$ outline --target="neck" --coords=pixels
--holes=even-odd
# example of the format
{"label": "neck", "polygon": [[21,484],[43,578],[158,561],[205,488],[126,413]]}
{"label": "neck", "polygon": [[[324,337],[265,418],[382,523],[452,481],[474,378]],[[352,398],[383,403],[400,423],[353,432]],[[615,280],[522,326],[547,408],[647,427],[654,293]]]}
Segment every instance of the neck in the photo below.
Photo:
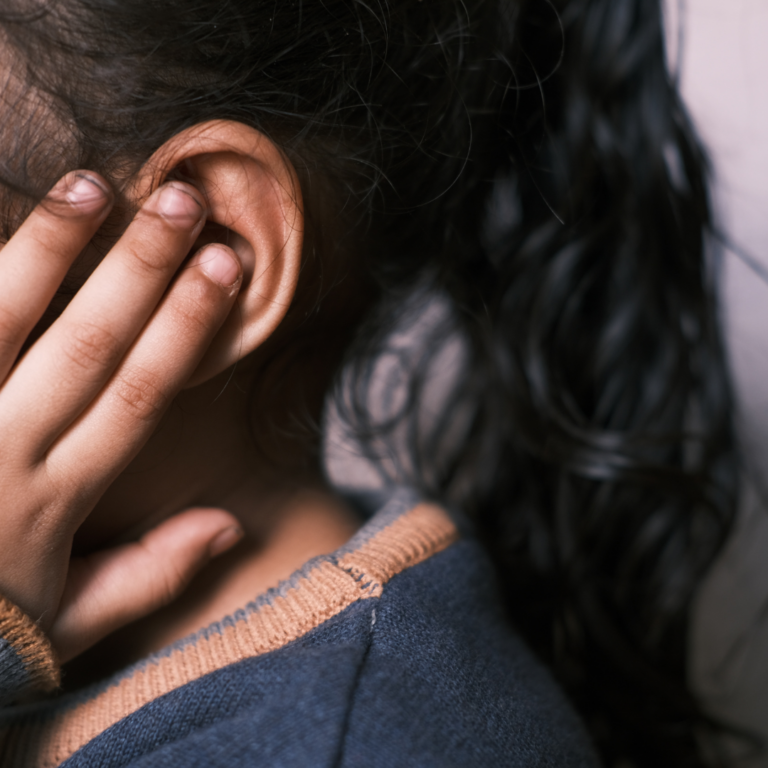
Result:
{"label": "neck", "polygon": [[[280,420],[267,425],[248,415],[265,411],[251,407],[253,374],[243,370],[230,377],[230,372],[201,386],[181,393],[150,442],[110,487],[76,536],[75,553],[82,553],[134,539],[170,515],[194,506],[224,508],[238,518],[246,535],[241,543],[203,569],[176,602],[114,634],[68,665],[65,685],[69,690],[104,677],[236,611],[313,558],[334,551],[350,538],[357,526],[353,513],[326,485],[304,437],[283,429],[281,439],[257,440],[277,431]],[[271,418],[280,413],[276,400],[269,410]],[[267,443],[275,449],[267,454]]]}
{"label": "neck", "polygon": [[272,523],[269,527],[259,526],[255,533],[246,526],[246,536],[235,548],[211,563],[196,576],[179,599],[157,612],[116,632],[65,666],[64,687],[68,692],[102,679],[231,614],[286,578],[310,559],[333,551],[348,541],[357,528],[357,521],[342,500],[325,490],[303,488],[272,499]]}

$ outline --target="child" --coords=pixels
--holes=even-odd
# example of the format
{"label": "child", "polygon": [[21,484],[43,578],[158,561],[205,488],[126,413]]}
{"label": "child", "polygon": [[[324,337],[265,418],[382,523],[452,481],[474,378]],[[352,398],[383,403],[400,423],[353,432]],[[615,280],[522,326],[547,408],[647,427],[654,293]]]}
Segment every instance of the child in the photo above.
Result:
{"label": "child", "polygon": [[[0,568],[0,676],[2,765],[596,765],[592,747],[562,694],[509,625],[514,621],[566,687],[607,764],[696,764],[702,718],[684,683],[685,617],[694,587],[726,534],[732,508],[727,389],[701,252],[707,210],[700,155],[665,72],[659,8],[644,2],[396,2],[382,8],[341,0],[293,4],[213,0],[9,2],[2,10],[4,219],[8,240],[0,256],[0,406],[4,545]],[[318,423],[333,391],[339,412],[385,482],[378,493],[347,495],[324,480]],[[408,386],[381,386],[381,359],[402,351],[391,330],[422,320],[435,308],[439,320],[417,330],[424,354],[407,356]],[[446,349],[453,364],[441,385],[433,383]],[[683,444],[690,413],[699,407],[698,431]],[[496,592],[492,560],[505,588],[508,616]]]}

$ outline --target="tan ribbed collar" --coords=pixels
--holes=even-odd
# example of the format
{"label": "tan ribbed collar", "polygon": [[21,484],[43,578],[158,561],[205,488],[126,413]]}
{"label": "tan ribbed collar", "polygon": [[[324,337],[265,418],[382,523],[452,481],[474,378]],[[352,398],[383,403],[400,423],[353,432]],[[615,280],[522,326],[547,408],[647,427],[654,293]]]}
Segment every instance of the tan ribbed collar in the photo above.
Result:
{"label": "tan ribbed collar", "polygon": [[313,559],[290,578],[234,614],[144,660],[103,683],[53,701],[20,709],[12,714],[4,712],[0,735],[0,764],[6,768],[55,767],[109,727],[163,695],[223,667],[279,649],[313,629],[359,600],[378,598],[389,579],[447,547],[458,537],[456,526],[444,510],[429,504],[420,504],[406,511],[389,504],[357,533],[347,545],[331,555]]}

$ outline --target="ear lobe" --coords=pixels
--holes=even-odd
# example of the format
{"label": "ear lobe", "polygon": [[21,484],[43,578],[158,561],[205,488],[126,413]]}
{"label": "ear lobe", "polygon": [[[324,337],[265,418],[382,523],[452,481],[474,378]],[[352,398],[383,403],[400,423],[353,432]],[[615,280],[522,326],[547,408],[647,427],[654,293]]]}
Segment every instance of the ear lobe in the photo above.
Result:
{"label": "ear lobe", "polygon": [[211,121],[185,130],[166,142],[145,165],[133,185],[133,197],[140,204],[178,167],[197,184],[207,197],[210,209],[208,221],[233,232],[225,242],[236,250],[243,264],[244,280],[234,307],[187,386],[199,384],[224,370],[265,342],[281,322],[294,296],[301,264],[304,216],[299,183],[292,165],[266,136],[245,125],[229,121]]}

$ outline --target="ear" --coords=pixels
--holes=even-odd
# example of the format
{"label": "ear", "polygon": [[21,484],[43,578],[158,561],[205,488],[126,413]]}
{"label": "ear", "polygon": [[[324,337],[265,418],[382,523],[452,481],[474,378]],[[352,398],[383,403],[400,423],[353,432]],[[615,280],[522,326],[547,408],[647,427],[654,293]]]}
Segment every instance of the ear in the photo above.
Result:
{"label": "ear", "polygon": [[207,198],[210,210],[207,224],[199,244],[215,241],[226,243],[236,251],[243,266],[243,283],[234,307],[188,384],[192,386],[213,377],[256,349],[269,338],[283,318],[294,296],[301,264],[304,216],[299,183],[293,166],[274,144],[263,134],[243,124],[230,121],[212,121],[193,126],[172,137],[147,162],[135,179],[131,196],[139,206],[172,172],[196,183]]}

